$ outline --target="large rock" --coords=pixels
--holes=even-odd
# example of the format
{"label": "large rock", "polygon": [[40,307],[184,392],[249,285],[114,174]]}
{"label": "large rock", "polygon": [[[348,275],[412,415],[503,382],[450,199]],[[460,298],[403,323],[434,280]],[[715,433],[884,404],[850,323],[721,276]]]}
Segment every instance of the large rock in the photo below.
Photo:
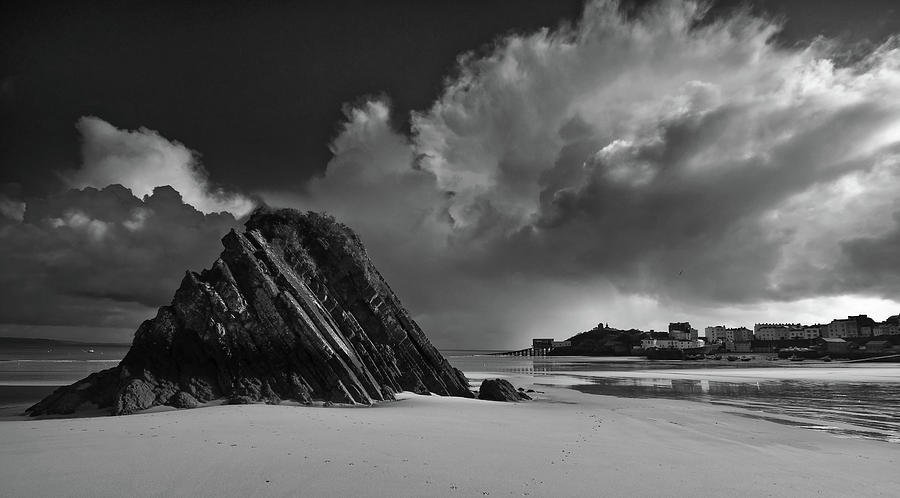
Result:
{"label": "large rock", "polygon": [[434,348],[368,258],[357,236],[348,228],[325,215],[284,210],[259,210],[250,217],[243,233],[231,232],[223,238],[224,250],[211,269],[186,274],[170,305],[161,307],[155,318],[145,321],[136,332],[131,349],[119,365],[62,388],[27,410],[32,415],[68,413],[90,406],[108,407],[113,414],[127,414],[159,405],[190,407],[216,399],[276,402],[284,399],[308,403],[314,400],[362,405],[393,398],[393,393],[406,390],[472,398],[467,379]]}
{"label": "large rock", "polygon": [[495,401],[514,402],[532,399],[528,395],[515,389],[511,383],[504,379],[485,379],[482,383],[479,392],[478,399]]}

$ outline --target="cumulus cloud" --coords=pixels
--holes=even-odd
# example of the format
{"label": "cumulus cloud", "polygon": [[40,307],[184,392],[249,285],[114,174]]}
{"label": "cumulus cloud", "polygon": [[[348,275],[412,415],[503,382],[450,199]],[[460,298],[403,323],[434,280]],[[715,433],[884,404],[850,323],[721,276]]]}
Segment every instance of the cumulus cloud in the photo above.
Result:
{"label": "cumulus cloud", "polygon": [[580,316],[632,315],[640,327],[683,317],[719,317],[715,309],[753,310],[760,322],[791,308],[809,317],[807,299],[828,296],[845,307],[822,309],[821,321],[843,312],[884,312],[897,304],[898,266],[890,263],[897,243],[897,192],[900,180],[900,42],[893,38],[855,63],[836,64],[840,45],[822,38],[804,46],[782,47],[774,41],[779,23],[741,11],[714,20],[701,3],[661,1],[631,16],[624,15],[615,1],[588,2],[581,19],[571,26],[507,36],[482,55],[464,54],[443,92],[429,109],[412,114],[410,136],[391,129],[387,103],[378,99],[349,110],[346,125],[333,144],[334,157],[323,177],[310,182],[302,196],[268,193],[269,202],[328,209],[361,231],[370,251],[430,327],[456,333],[483,334],[485,329],[532,334],[553,323],[534,310],[567,309]]}
{"label": "cumulus cloud", "polygon": [[82,136],[82,164],[78,169],[59,174],[72,189],[45,197],[25,197],[17,185],[0,185],[0,303],[0,323],[28,335],[59,328],[54,334],[96,335],[99,327],[125,341],[141,321],[153,315],[155,308],[170,301],[185,271],[207,268],[221,250],[220,238],[230,229],[240,225],[237,219],[248,213],[255,204],[246,195],[214,186],[194,151],[145,127],[135,131],[121,130],[96,117],[82,117],[76,125]]}
{"label": "cumulus cloud", "polygon": [[205,214],[185,203],[180,194],[170,187],[158,187],[141,200],[120,184],[98,190],[90,187],[44,198],[25,198],[26,208],[20,220],[0,224],[0,299],[4,304],[0,309],[0,323],[28,325],[56,325],[124,328],[133,330],[143,320],[152,316],[155,307],[169,303],[186,269],[197,270],[208,267],[221,250],[220,238],[239,222],[229,213]]}
{"label": "cumulus cloud", "polygon": [[82,148],[83,162],[79,169],[62,175],[70,187],[77,188],[92,187],[101,188],[114,184],[120,184],[130,189],[139,197],[150,195],[157,186],[170,186],[182,194],[185,202],[205,213],[226,211],[240,217],[250,212],[254,206],[254,202],[242,194],[225,190],[212,184],[206,171],[200,163],[198,154],[179,142],[168,140],[155,131],[143,127],[133,131],[119,129],[102,119],[90,116],[80,118],[76,126],[83,139]]}

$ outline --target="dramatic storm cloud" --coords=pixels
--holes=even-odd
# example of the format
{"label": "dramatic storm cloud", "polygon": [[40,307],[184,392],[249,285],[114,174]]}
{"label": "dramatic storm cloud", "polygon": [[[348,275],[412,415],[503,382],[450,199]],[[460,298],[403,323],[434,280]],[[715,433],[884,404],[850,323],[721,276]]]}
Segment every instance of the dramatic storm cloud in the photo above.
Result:
{"label": "dramatic storm cloud", "polygon": [[[119,184],[98,190],[90,187],[40,199],[27,199],[25,211],[20,219],[0,217],[0,299],[4,304],[0,311],[0,323],[94,327],[121,327],[130,329],[153,314],[156,307],[169,303],[186,269],[199,270],[209,266],[221,250],[220,237],[239,223],[228,213],[204,214],[184,203],[180,195],[170,187],[159,187],[141,200]],[[115,338],[125,341],[131,334]]]}
{"label": "dramatic storm cloud", "polygon": [[[462,54],[435,100],[407,116],[393,116],[389,97],[366,98],[344,109],[345,119],[330,145],[332,157],[323,174],[307,179],[322,166],[305,152],[295,175],[284,175],[284,156],[254,144],[238,161],[215,143],[237,143],[251,133],[242,116],[209,137],[201,133],[217,117],[223,101],[212,98],[200,111],[144,124],[164,131],[182,118],[209,156],[210,175],[193,149],[151,129],[123,130],[97,117],[83,117],[75,124],[83,142],[81,166],[66,170],[49,160],[38,175],[54,171],[70,191],[47,196],[50,190],[10,184],[0,186],[1,324],[133,327],[170,299],[184,270],[207,268],[220,250],[219,238],[254,207],[253,194],[272,204],[327,211],[359,232],[376,264],[438,346],[515,347],[537,336],[565,337],[603,321],[619,327],[660,328],[670,321],[692,320],[698,328],[712,324],[748,325],[764,321],[816,322],[862,312],[881,319],[900,310],[900,41],[895,37],[876,47],[822,39],[785,43],[779,22],[744,11],[710,10],[691,1],[658,2],[624,12],[614,0],[589,2],[577,22],[552,29],[508,34],[475,52]],[[268,115],[306,112],[277,95],[277,105],[261,107],[250,90],[233,94],[269,138],[291,144],[303,134]],[[249,177],[263,187],[252,193],[215,182]],[[354,92],[379,91],[384,83],[367,72]],[[80,107],[73,116],[105,112]]]}
{"label": "dramatic storm cloud", "polygon": [[77,171],[59,172],[72,189],[56,195],[27,198],[10,185],[0,192],[0,302],[0,324],[14,324],[15,334],[79,338],[101,337],[116,341],[127,340],[141,321],[153,315],[156,307],[169,303],[185,271],[208,268],[221,250],[220,238],[230,229],[241,225],[236,218],[252,210],[253,202],[241,194],[213,187],[194,152],[145,128],[135,131],[120,130],[98,118],[84,117],[76,124],[83,137],[83,163]]}
{"label": "dramatic storm cloud", "polygon": [[391,128],[388,102],[376,99],[346,111],[348,121],[332,145],[334,157],[324,175],[308,184],[303,195],[268,192],[267,201],[330,211],[361,232],[374,258],[423,322],[440,338],[454,335],[467,345],[540,333],[561,336],[611,315],[633,321],[616,326],[663,326],[667,320],[828,320],[844,312],[895,313],[898,306],[900,234],[900,50],[895,38],[853,62],[836,63],[843,47],[824,38],[802,46],[783,47],[774,41],[780,25],[744,12],[710,20],[702,6],[692,2],[661,2],[628,18],[613,1],[588,3],[582,19],[572,26],[503,38],[488,51],[460,56],[457,70],[431,108],[412,115],[410,136]]}
{"label": "dramatic storm cloud", "polygon": [[82,152],[83,162],[79,170],[62,175],[66,182],[73,188],[93,187],[100,188],[113,184],[121,184],[139,196],[149,195],[155,187],[169,185],[182,194],[187,203],[206,213],[226,211],[238,217],[245,215],[253,208],[253,202],[245,196],[211,185],[206,171],[199,162],[197,153],[177,142],[168,140],[155,131],[144,128],[135,131],[121,130],[97,117],[82,117],[76,125],[83,138]]}

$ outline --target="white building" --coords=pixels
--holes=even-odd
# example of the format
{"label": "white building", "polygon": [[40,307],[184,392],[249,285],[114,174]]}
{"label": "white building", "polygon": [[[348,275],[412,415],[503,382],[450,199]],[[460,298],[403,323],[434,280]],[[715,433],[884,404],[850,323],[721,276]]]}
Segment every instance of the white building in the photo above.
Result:
{"label": "white building", "polygon": [[668,333],[669,337],[676,340],[693,341],[697,341],[699,337],[698,330],[691,327],[689,322],[674,322],[669,324],[669,329]]}
{"label": "white building", "polygon": [[797,327],[793,326],[788,328],[788,339],[814,339],[819,338],[822,334],[822,330],[825,326],[801,326]]}
{"label": "white building", "polygon": [[717,326],[710,326],[705,328],[705,336],[710,343],[714,342],[723,341],[725,340],[725,335],[726,327],[722,325]]}
{"label": "white building", "polygon": [[704,342],[699,340],[698,331],[690,326],[689,322],[674,322],[669,324],[669,329],[665,338],[658,338],[642,339],[641,344],[643,349],[659,348],[660,349],[686,349],[701,348],[705,346]]}
{"label": "white building", "polygon": [[711,327],[707,327],[705,330],[707,340],[711,343],[716,342],[744,342],[751,341],[754,336],[753,332],[749,329],[745,327],[729,328],[722,326],[715,326]]}
{"label": "white building", "polygon": [[726,329],[726,341],[736,342],[748,342],[754,339],[754,333],[749,329],[745,327],[738,327],[740,328]]}
{"label": "white building", "polygon": [[688,349],[701,348],[705,345],[703,341],[697,340],[660,339],[642,339],[641,344],[642,348],[647,349],[655,348],[664,349]]}
{"label": "white building", "polygon": [[876,324],[873,330],[873,336],[891,335],[896,335],[900,334],[900,325],[884,322],[879,324]]}
{"label": "white building", "polygon": [[797,339],[816,339],[823,336],[823,332],[827,326],[824,325],[814,325],[810,326],[802,327],[802,333],[797,333]]}
{"label": "white building", "polygon": [[856,320],[848,317],[847,319],[836,319],[827,325],[822,337],[827,338],[836,338],[859,337],[859,329]]}
{"label": "white building", "polygon": [[757,340],[773,341],[786,340],[791,337],[791,330],[803,329],[799,324],[773,323],[763,323],[754,325],[754,334]]}

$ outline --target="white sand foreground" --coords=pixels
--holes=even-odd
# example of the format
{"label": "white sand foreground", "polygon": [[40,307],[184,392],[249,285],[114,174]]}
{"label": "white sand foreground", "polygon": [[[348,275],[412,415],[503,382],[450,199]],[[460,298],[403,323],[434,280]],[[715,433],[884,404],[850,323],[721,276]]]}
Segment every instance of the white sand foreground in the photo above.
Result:
{"label": "white sand foreground", "polygon": [[627,399],[583,394],[565,389],[547,388],[542,400],[517,404],[402,394],[400,401],[371,408],[311,407],[251,405],[222,406],[115,417],[0,421],[0,496],[488,496],[898,496],[900,489],[900,444],[847,438],[728,413],[737,410],[703,403],[658,399]]}

